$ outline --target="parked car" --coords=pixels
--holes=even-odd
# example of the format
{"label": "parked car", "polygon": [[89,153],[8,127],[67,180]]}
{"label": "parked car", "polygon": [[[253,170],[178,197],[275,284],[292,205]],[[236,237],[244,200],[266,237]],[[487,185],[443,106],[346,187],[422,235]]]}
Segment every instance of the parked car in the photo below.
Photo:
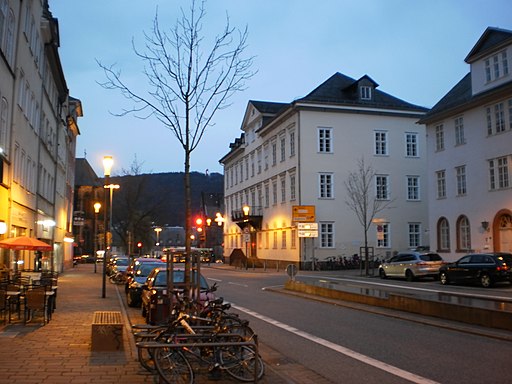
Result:
{"label": "parked car", "polygon": [[125,272],[129,264],[129,260],[127,256],[114,256],[107,262],[106,271],[108,276],[110,276],[122,270],[124,272]]}
{"label": "parked car", "polygon": [[163,262],[163,260],[159,258],[142,257],[138,257],[133,259],[132,259],[126,271],[127,278],[125,286],[125,293],[128,293],[128,289],[129,285],[133,280],[134,269],[141,264],[144,263]]}
{"label": "parked car", "polygon": [[401,252],[394,256],[388,261],[382,262],[379,268],[379,276],[384,279],[388,277],[392,277],[405,278],[409,281],[422,277],[431,277],[436,278],[438,277],[439,269],[444,263],[442,257],[436,253],[430,252],[425,252],[407,251],[405,252]]}
{"label": "parked car", "polygon": [[[167,298],[167,272],[165,268],[154,268],[151,272],[142,286],[141,302],[142,310],[142,316],[145,317],[147,323],[152,324],[158,323],[166,320],[170,304]],[[215,296],[203,275],[200,275],[200,301],[203,302],[207,300],[214,300]],[[185,273],[184,269],[175,269],[173,272],[173,277],[174,291],[178,293],[183,291],[184,287],[184,281]]]}
{"label": "parked car", "polygon": [[439,271],[439,277],[441,284],[445,285],[452,282],[457,283],[478,283],[486,288],[492,286],[494,283],[506,281],[512,282],[512,253],[477,253],[464,256],[457,261],[443,266]]}
{"label": "parked car", "polygon": [[127,283],[127,288],[126,292],[127,302],[128,306],[133,307],[140,307],[141,305],[142,285],[146,282],[147,278],[154,268],[165,268],[165,263],[157,259],[150,259],[153,261],[146,261],[137,263],[133,269]]}

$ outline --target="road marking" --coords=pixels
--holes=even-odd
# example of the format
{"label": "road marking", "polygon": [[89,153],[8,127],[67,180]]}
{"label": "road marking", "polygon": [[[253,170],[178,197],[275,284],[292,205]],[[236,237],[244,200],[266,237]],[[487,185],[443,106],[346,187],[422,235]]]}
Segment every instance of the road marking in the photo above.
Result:
{"label": "road marking", "polygon": [[234,308],[261,320],[303,338],[328,348],[366,364],[387,372],[391,374],[417,384],[439,384],[438,382],[431,380],[380,361],[354,351],[303,331],[243,307],[231,303],[232,308]]}
{"label": "road marking", "polygon": [[208,276],[208,280],[210,280],[218,282],[222,282],[224,280],[220,279],[216,279],[209,277]]}
{"label": "road marking", "polygon": [[247,288],[248,286],[249,285],[237,283],[232,282],[228,282],[229,285],[232,285],[245,287]]}

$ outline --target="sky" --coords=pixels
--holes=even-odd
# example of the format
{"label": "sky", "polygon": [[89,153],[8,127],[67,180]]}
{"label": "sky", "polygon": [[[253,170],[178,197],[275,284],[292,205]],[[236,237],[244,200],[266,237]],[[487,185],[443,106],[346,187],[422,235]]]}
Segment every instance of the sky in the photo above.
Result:
{"label": "sky", "polygon": [[[228,14],[231,26],[241,29],[248,28],[248,45],[245,55],[254,57],[253,70],[258,73],[246,83],[246,89],[235,94],[230,100],[230,107],[218,112],[198,147],[191,155],[191,171],[224,173],[219,160],[229,152],[229,144],[243,132],[239,129],[249,100],[289,102],[304,96],[337,72],[358,79],[366,74],[379,84],[380,90],[411,103],[430,108],[469,72],[469,65],[463,61],[488,26],[512,30],[512,0],[316,0],[207,0],[203,32],[213,36],[223,29]],[[136,162],[143,173],[180,172],[184,171],[184,153],[173,133],[155,119],[142,120],[132,116],[114,116],[132,104],[118,92],[99,86],[106,78],[97,61],[107,66],[114,65],[122,73],[122,78],[135,88],[148,83],[142,72],[142,63],[134,54],[132,40],[136,47],[143,48],[143,32],[150,32],[157,10],[160,24],[171,30],[180,14],[180,7],[188,8],[191,0],[91,0],[79,2],[74,0],[49,0],[51,12],[59,21],[61,61],[70,95],[81,100],[84,114],[79,120],[76,157],[86,158],[99,176],[103,174],[102,159],[106,154],[114,157],[113,175],[125,174]]]}

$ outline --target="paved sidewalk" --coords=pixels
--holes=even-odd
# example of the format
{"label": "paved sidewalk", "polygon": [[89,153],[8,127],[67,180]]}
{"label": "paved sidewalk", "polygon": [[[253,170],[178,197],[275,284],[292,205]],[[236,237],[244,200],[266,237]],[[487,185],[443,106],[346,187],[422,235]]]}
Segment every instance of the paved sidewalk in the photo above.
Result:
{"label": "paved sidewalk", "polygon": [[[34,322],[23,326],[23,314],[20,322],[15,315],[11,324],[0,324],[0,363],[2,367],[0,383],[33,384],[92,384],[97,383],[108,384],[121,383],[125,384],[158,383],[158,378],[152,375],[140,366],[127,315],[117,286],[106,282],[106,298],[101,298],[102,279],[101,268],[94,275],[93,265],[83,264],[61,274],[58,281],[57,307],[49,324],[43,325],[37,317]],[[327,382],[318,375],[281,355],[260,342],[260,352],[266,364],[265,377],[259,382],[265,384],[323,384]],[[123,336],[123,351],[115,352],[91,352],[91,326],[94,311],[121,311],[125,325]],[[214,382],[203,377],[196,377],[197,384]],[[237,382],[226,378],[219,382],[228,383]]]}

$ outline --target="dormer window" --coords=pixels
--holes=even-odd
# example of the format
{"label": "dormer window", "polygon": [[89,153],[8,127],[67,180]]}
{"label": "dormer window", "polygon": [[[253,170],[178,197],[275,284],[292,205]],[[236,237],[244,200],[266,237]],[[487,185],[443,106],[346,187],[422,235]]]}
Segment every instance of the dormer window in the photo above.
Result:
{"label": "dormer window", "polygon": [[485,73],[486,81],[489,82],[500,78],[508,75],[509,71],[508,64],[507,54],[506,50],[496,54],[490,57],[485,60]]}
{"label": "dormer window", "polygon": [[361,100],[371,100],[372,98],[372,87],[370,86],[360,86],[360,96]]}

